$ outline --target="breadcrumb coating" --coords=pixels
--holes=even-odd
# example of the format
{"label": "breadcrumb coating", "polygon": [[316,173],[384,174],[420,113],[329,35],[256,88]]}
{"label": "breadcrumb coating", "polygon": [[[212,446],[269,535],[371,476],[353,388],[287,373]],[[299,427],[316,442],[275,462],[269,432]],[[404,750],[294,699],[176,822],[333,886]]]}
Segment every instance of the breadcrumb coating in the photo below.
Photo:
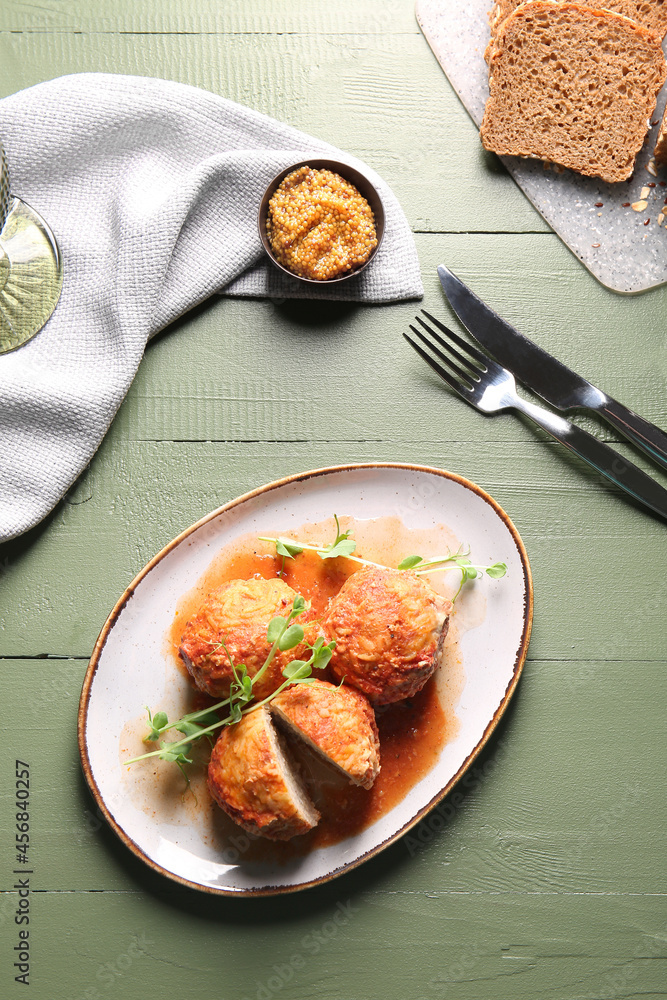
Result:
{"label": "breadcrumb coating", "polygon": [[284,691],[270,703],[270,709],[280,720],[333,765],[345,773],[352,783],[369,789],[380,771],[379,738],[374,713],[365,695],[345,685],[339,686],[317,679],[313,684],[298,684]]}
{"label": "breadcrumb coating", "polygon": [[215,744],[208,769],[208,784],[212,795],[220,807],[240,826],[251,833],[275,840],[286,840],[309,831],[318,823],[320,816],[310,800],[266,709],[262,708],[247,714],[239,723],[225,728]]}
{"label": "breadcrumb coating", "polygon": [[409,697],[419,691],[433,674],[446,633],[452,605],[413,572],[365,566],[349,578],[331,602],[323,619],[323,625],[328,637],[337,643],[331,661],[332,670],[337,677],[362,691],[374,705],[388,704]]}
{"label": "breadcrumb coating", "polygon": [[[198,611],[186,625],[180,644],[179,652],[197,687],[213,697],[224,698],[229,694],[232,670],[229,656],[236,665],[244,664],[250,676],[254,677],[264,664],[271,647],[267,639],[267,626],[275,615],[287,617],[297,593],[282,580],[252,578],[247,580],[232,580],[210,593]],[[309,657],[302,643],[294,649],[277,653],[266,673],[255,687],[255,696],[260,699],[272,693],[283,681],[282,668],[294,659]],[[297,619],[304,629],[306,640],[313,644],[321,629],[306,614]]]}

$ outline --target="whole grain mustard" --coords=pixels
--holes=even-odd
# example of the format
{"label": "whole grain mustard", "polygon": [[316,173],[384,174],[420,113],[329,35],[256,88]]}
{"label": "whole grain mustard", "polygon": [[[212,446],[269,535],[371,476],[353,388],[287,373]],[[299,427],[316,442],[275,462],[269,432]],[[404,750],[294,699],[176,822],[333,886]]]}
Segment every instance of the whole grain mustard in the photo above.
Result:
{"label": "whole grain mustard", "polygon": [[359,267],[366,262],[377,244],[374,216],[369,203],[351,183],[332,171],[302,166],[286,176],[269,201],[266,225],[267,235],[276,259],[281,265],[301,277],[324,281],[339,277]]}

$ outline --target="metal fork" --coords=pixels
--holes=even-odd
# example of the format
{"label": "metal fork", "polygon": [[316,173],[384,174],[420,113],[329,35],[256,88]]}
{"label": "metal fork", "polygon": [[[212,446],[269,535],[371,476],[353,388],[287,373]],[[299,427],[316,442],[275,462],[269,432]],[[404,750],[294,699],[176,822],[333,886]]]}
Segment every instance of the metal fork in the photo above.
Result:
{"label": "metal fork", "polygon": [[424,309],[423,314],[440,332],[439,334],[418,315],[415,319],[425,333],[410,324],[410,330],[428,349],[429,353],[406,334],[402,334],[410,345],[449,386],[472,406],[487,415],[512,410],[522,413],[615,484],[662,516],[667,518],[667,491],[637,467],[624,459],[613,449],[566,419],[545,408],[518,397],[514,375],[460,337]]}

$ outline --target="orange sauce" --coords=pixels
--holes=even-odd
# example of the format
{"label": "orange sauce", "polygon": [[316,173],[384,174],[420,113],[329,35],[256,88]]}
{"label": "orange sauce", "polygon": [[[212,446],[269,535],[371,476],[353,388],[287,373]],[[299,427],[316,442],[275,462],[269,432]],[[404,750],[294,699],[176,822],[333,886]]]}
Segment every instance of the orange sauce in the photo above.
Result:
{"label": "orange sauce", "polygon": [[[309,792],[323,818],[313,831],[284,844],[242,835],[246,845],[241,855],[248,860],[287,861],[317,848],[328,846],[360,832],[393,808],[435,765],[445,744],[455,737],[459,724],[451,705],[443,710],[436,681],[433,677],[416,697],[376,710],[380,739],[381,770],[372,788],[368,790],[351,785],[305,748],[290,747],[304,776]],[[283,560],[271,552],[272,546],[247,536],[223,550],[215,559],[193,589],[180,600],[166,640],[169,652],[181,670],[185,670],[178,654],[178,647],[186,623],[211,590],[233,579],[281,577],[296,591],[312,602],[313,611],[319,616],[348,577],[359,568],[359,564],[343,558],[323,561],[314,553],[305,551],[293,560]],[[213,803],[210,796],[205,808],[214,810],[215,840],[223,852],[229,841],[236,842],[242,833]],[[454,652],[445,668],[459,674],[455,679],[462,686],[462,664]],[[209,703],[207,696],[196,693],[196,708]],[[375,554],[358,551],[361,556],[373,559]],[[333,679],[322,672],[322,679]]]}
{"label": "orange sauce", "polygon": [[262,548],[254,549],[242,540],[237,550],[231,553],[224,552],[218,557],[193,589],[179,602],[169,634],[170,651],[184,671],[185,669],[178,655],[178,648],[187,622],[194,614],[208,593],[225,583],[235,579],[247,579],[254,577],[269,579],[279,576],[298,593],[311,601],[313,611],[318,616],[322,614],[331,598],[338,592],[345,581],[359,566],[353,562],[345,559],[323,561],[314,553],[306,551],[293,560],[285,560],[284,568],[282,558],[267,554]]}
{"label": "orange sauce", "polygon": [[314,796],[323,818],[317,828],[310,834],[312,847],[324,847],[358,833],[381,817],[402,800],[410,789],[435,765],[449,735],[446,717],[439,702],[434,682],[430,680],[416,697],[396,704],[376,713],[380,738],[381,758],[381,770],[372,788],[367,790],[348,784],[334,788],[323,787],[324,793],[320,799]]}

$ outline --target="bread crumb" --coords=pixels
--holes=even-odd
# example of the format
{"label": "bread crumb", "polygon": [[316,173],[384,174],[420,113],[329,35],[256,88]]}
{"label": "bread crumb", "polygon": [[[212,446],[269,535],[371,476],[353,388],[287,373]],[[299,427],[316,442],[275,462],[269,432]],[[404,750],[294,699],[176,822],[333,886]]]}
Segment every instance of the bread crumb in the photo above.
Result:
{"label": "bread crumb", "polygon": [[659,213],[657,221],[659,226],[661,226],[663,222],[665,217],[663,213]]}
{"label": "bread crumb", "polygon": [[647,207],[647,201],[643,200],[639,200],[631,204],[630,208],[631,207],[634,211],[639,212],[644,211]]}
{"label": "bread crumb", "polygon": [[649,187],[645,186],[643,186],[640,195],[640,199],[645,199],[649,197],[650,191]]}

